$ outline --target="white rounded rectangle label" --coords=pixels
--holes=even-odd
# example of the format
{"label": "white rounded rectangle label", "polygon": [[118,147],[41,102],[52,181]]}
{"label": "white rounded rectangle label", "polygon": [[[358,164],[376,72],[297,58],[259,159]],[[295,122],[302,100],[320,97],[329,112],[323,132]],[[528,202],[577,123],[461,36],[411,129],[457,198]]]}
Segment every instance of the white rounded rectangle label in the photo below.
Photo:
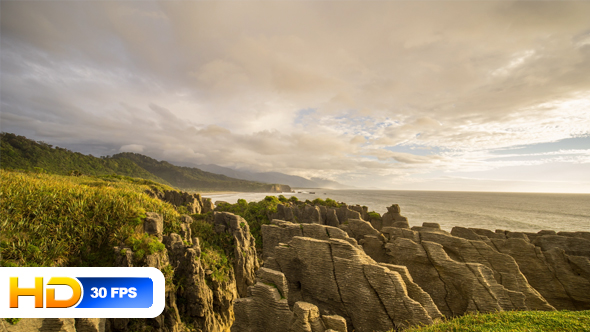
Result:
{"label": "white rounded rectangle label", "polygon": [[161,314],[165,307],[165,278],[159,269],[148,267],[0,267],[0,318],[153,318]]}

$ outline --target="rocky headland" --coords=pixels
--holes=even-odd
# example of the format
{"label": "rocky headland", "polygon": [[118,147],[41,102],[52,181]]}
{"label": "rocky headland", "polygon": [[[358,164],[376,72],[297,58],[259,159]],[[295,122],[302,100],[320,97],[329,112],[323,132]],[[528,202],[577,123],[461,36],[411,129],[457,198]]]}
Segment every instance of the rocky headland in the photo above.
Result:
{"label": "rocky headland", "polygon": [[[366,207],[341,204],[332,207],[312,204],[283,202],[267,215],[270,223],[261,225],[262,252],[258,251],[247,220],[231,213],[215,211],[210,200],[187,193],[152,191],[150,195],[184,208],[192,215],[183,215],[180,233],[164,234],[162,216],[149,212],[144,220],[143,231],[164,245],[166,249],[138,258],[130,247],[123,245],[114,248],[117,266],[149,266],[161,269],[167,278],[165,312],[152,319],[26,319],[13,325],[3,322],[6,331],[210,331],[254,332],[273,331],[306,331],[313,332],[336,331],[379,331],[400,330],[413,325],[430,324],[444,317],[454,317],[475,312],[485,313],[516,310],[590,310],[590,232],[544,232],[530,233],[455,227],[449,233],[434,222],[412,227],[394,203],[383,216],[368,212]],[[231,258],[231,270],[226,280],[212,278],[213,271],[207,268],[201,239],[194,235],[197,225],[209,225],[214,235],[227,239],[226,251]],[[207,218],[195,218],[206,212]]]}

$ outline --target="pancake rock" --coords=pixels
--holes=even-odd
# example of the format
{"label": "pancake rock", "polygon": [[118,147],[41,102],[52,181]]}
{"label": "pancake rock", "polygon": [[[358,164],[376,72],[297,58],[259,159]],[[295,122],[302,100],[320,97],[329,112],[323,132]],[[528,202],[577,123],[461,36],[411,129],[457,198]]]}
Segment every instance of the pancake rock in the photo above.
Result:
{"label": "pancake rock", "polygon": [[342,317],[335,315],[321,315],[317,306],[306,302],[296,302],[291,309],[286,298],[288,294],[288,287],[286,279],[283,273],[265,268],[260,268],[257,273],[256,284],[248,288],[248,297],[237,299],[234,306],[235,316],[235,321],[231,328],[231,332],[263,332],[267,331],[322,332],[329,330],[343,332],[347,332],[346,321]]}
{"label": "pancake rock", "polygon": [[249,225],[242,217],[226,212],[214,212],[214,226],[215,232],[220,233],[226,232],[232,235],[234,240],[234,271],[238,293],[241,298],[247,296],[247,287],[254,284],[255,278],[255,272],[259,267],[255,245],[255,241],[250,232]]}
{"label": "pancake rock", "polygon": [[264,245],[265,266],[281,272],[285,276],[289,291],[284,292],[288,305],[292,306],[301,301],[316,305],[323,315],[338,315],[345,319],[350,329],[358,331],[384,331],[420,323],[427,324],[442,316],[430,296],[415,283],[405,267],[386,264],[380,265],[364,253],[361,247],[341,229],[329,226],[306,224],[295,224],[274,219],[271,225],[263,225],[262,229]]}
{"label": "pancake rock", "polygon": [[472,229],[461,229],[457,231],[453,230],[458,236],[467,237],[477,234],[487,240],[497,251],[513,257],[530,285],[536,289],[552,306],[559,310],[590,310],[590,262],[589,257],[590,241],[582,236],[583,232],[572,233],[567,236],[557,235],[552,231],[542,231],[538,233],[519,233],[525,236],[516,236],[509,232],[495,232]]}
{"label": "pancake rock", "polygon": [[333,226],[337,227],[341,224],[345,223],[350,219],[355,219],[368,218],[367,208],[356,205],[357,206],[351,206],[343,205],[337,208],[323,206],[319,205],[301,204],[278,204],[277,208],[277,212],[270,216],[269,219],[275,219],[300,223],[310,223]]}
{"label": "pancake rock", "polygon": [[[514,259],[508,255],[499,252],[475,235],[478,240],[472,240],[456,237],[443,230],[435,223],[425,223],[420,227],[409,229],[405,227],[384,227],[381,232],[376,232],[368,222],[364,226],[355,228],[365,230],[355,235],[357,239],[363,236],[359,243],[367,254],[379,262],[405,266],[416,283],[431,296],[440,311],[446,316],[457,316],[469,312],[489,312],[505,310],[555,310],[532,286],[531,288]],[[364,221],[354,221],[360,224]]]}

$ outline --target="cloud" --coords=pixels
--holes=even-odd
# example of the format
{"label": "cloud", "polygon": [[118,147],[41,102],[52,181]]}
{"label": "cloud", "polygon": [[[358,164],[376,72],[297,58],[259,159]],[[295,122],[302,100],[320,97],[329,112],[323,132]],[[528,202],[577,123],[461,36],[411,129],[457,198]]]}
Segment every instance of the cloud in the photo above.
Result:
{"label": "cloud", "polygon": [[119,151],[124,152],[128,152],[141,153],[144,151],[145,147],[145,146],[137,144],[128,144],[120,147]]}
{"label": "cloud", "polygon": [[[142,148],[143,154],[182,163],[213,163],[256,170],[272,170],[389,187],[400,179],[427,178],[444,171],[475,170],[487,172],[507,165],[491,160],[491,150],[557,141],[588,132],[590,127],[589,30],[590,2],[256,2],[141,2],[1,2],[1,129],[97,155]],[[426,155],[409,147],[432,148]],[[580,157],[563,163],[580,162]]]}

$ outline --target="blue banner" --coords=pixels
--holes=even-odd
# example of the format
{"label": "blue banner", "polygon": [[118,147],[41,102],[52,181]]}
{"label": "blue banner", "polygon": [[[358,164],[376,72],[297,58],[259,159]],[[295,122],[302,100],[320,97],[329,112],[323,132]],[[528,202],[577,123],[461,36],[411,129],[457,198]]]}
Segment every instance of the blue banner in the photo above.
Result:
{"label": "blue banner", "polygon": [[81,302],[75,308],[150,308],[153,303],[153,281],[149,278],[127,277],[100,278],[88,277],[77,277],[83,287],[83,294]]}

